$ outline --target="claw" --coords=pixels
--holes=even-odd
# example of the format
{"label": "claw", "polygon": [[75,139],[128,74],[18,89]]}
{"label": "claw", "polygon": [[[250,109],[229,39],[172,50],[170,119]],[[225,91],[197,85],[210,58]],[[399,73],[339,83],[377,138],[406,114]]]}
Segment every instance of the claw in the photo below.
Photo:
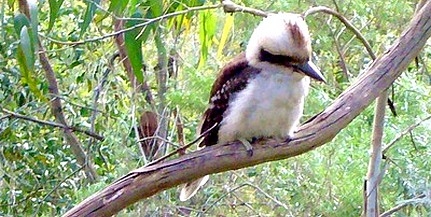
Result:
{"label": "claw", "polygon": [[288,143],[293,140],[291,136],[287,136],[287,138],[285,140],[286,143]]}
{"label": "claw", "polygon": [[238,139],[243,145],[246,149],[248,153],[249,156],[251,157],[253,154],[253,150],[251,149],[253,149],[250,143],[247,139]]}

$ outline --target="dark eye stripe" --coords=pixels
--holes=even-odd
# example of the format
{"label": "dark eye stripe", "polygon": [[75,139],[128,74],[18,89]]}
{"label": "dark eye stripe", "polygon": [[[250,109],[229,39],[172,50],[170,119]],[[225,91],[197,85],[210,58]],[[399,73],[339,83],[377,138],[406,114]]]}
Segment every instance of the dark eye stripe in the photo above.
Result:
{"label": "dark eye stripe", "polygon": [[278,55],[271,54],[271,53],[263,49],[260,49],[259,58],[260,61],[267,62],[271,63],[288,67],[291,67],[297,64],[301,64],[308,61],[308,57],[307,59],[303,59],[290,56]]}

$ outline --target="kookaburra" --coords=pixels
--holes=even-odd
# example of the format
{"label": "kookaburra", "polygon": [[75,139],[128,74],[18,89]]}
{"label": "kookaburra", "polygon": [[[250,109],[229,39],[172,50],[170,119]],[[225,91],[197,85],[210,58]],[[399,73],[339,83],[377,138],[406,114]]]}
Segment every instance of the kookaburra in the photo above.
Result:
{"label": "kookaburra", "polygon": [[[200,134],[212,128],[203,138],[199,147],[223,144],[237,140],[241,141],[246,146],[251,147],[249,143],[253,138],[271,137],[281,140],[291,139],[303,113],[304,101],[309,89],[310,77],[318,81],[325,81],[323,76],[315,65],[310,61],[311,55],[311,43],[308,28],[303,17],[297,14],[282,13],[269,16],[262,21],[254,31],[249,41],[245,52],[236,57],[222,69],[211,89],[208,109],[204,112]],[[208,175],[183,186],[180,196],[180,200],[185,201],[195,194],[200,187],[208,181]]]}

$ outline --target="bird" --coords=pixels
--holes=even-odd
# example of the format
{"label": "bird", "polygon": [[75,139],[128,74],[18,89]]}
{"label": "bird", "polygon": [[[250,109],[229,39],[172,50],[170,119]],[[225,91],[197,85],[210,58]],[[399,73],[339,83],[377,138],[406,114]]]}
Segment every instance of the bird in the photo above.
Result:
{"label": "bird", "polygon": [[[199,148],[236,141],[241,141],[248,151],[252,150],[250,142],[257,138],[274,138],[280,141],[288,141],[293,138],[294,130],[298,125],[303,112],[305,98],[309,92],[310,78],[322,82],[326,82],[324,77],[318,68],[311,60],[311,40],[308,27],[302,15],[290,13],[276,13],[268,16],[262,20],[254,30],[249,40],[245,51],[238,55],[222,68],[211,89],[208,107],[203,115],[199,133],[206,132],[198,146]],[[207,175],[184,185],[180,193],[180,200],[185,201],[192,197],[209,179]]]}

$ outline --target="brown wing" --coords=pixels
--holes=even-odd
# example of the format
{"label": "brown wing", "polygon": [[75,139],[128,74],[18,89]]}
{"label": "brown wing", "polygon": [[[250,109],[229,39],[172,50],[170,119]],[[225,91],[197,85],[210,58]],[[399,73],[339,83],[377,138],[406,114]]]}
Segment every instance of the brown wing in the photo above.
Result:
{"label": "brown wing", "polygon": [[223,119],[223,116],[228,106],[229,101],[235,96],[235,94],[244,89],[251,78],[260,72],[259,69],[249,66],[244,53],[242,53],[236,57],[222,69],[212,87],[209,102],[209,108],[204,112],[200,133],[203,133],[215,126],[213,129],[208,132],[199,145],[199,147],[214,145],[218,143],[218,136],[219,126]]}

